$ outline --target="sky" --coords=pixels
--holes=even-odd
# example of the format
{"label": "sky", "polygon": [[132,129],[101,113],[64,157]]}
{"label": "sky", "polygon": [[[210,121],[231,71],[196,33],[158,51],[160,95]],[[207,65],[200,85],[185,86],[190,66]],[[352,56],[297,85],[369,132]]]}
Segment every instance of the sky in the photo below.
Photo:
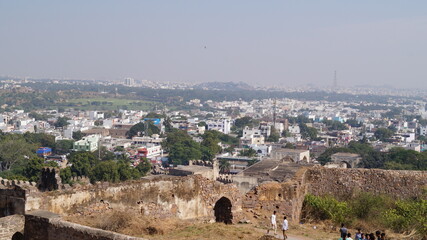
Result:
{"label": "sky", "polygon": [[92,79],[103,80],[120,80],[128,77],[163,82],[183,82],[240,81],[257,86],[301,86],[305,85],[332,86],[335,70],[339,86],[368,85],[389,85],[400,88],[427,88],[427,1],[423,0],[362,0],[358,1],[342,0],[287,0],[273,1],[229,0],[160,1],[128,0],[118,1],[100,0],[46,1],[0,0],[0,75],[42,78]]}

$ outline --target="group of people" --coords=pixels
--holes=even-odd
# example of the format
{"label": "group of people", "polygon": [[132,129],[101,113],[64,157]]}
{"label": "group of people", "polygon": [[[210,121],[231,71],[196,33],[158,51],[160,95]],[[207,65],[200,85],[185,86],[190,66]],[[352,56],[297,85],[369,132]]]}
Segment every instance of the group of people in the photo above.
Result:
{"label": "group of people", "polygon": [[[276,211],[274,211],[270,218],[271,226],[271,230],[273,230],[275,235],[277,234],[277,226]],[[289,226],[288,221],[286,216],[283,217],[282,227],[283,239],[287,239],[286,231],[288,230]],[[270,229],[268,229],[267,231],[267,235],[269,233]]]}
{"label": "group of people", "polygon": [[[355,233],[354,240],[386,240],[386,235],[384,232],[376,231],[374,235],[374,233],[364,233],[360,230],[362,229],[357,229],[357,232]],[[340,229],[340,233],[341,237],[340,236],[339,240],[353,240],[351,233],[349,233],[347,228],[346,228],[344,224],[342,224]]]}

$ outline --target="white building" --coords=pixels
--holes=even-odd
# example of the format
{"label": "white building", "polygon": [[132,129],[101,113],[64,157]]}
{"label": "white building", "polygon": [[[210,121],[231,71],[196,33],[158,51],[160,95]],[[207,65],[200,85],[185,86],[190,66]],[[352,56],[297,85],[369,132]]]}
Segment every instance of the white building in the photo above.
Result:
{"label": "white building", "polygon": [[92,120],[96,120],[105,118],[104,117],[104,113],[102,112],[94,111],[90,111],[89,114],[89,118]]}
{"label": "white building", "polygon": [[423,136],[427,136],[427,126],[421,126],[420,129],[420,135]]}
{"label": "white building", "polygon": [[125,78],[124,83],[124,85],[129,86],[134,86],[135,84],[135,80],[132,78]]}
{"label": "white building", "polygon": [[289,133],[294,134],[299,134],[300,132],[300,127],[297,125],[291,125],[293,126],[289,126],[288,129]]}
{"label": "white building", "polygon": [[206,122],[208,131],[209,130],[215,130],[221,132],[225,134],[229,134],[231,130],[231,120],[229,119],[225,119],[225,118],[223,119],[213,120],[209,120]]}
{"label": "white building", "polygon": [[261,130],[259,129],[254,128],[250,129],[247,125],[243,130],[242,136],[241,139],[241,145],[247,145],[264,144],[265,140],[265,139],[264,135],[261,134]]}

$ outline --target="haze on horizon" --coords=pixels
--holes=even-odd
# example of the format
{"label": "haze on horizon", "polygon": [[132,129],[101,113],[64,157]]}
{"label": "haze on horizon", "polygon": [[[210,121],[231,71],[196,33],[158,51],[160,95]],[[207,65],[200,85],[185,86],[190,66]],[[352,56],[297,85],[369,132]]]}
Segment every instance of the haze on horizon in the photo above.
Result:
{"label": "haze on horizon", "polygon": [[240,81],[255,85],[297,86],[307,84],[332,85],[334,69],[338,72],[338,83],[342,86],[367,84],[374,85],[390,85],[403,88],[424,88],[427,77],[427,1],[418,0],[408,1],[383,0],[379,1],[348,1],[336,0],[314,1],[194,1],[144,1],[140,0],[118,1],[5,1],[0,1],[0,75],[11,75],[37,77],[116,80],[130,77],[155,81],[187,82]]}

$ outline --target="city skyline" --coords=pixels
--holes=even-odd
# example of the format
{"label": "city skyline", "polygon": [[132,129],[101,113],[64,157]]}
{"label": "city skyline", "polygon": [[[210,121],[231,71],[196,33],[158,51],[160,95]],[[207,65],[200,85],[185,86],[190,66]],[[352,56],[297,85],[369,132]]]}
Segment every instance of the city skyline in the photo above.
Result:
{"label": "city skyline", "polygon": [[129,1],[122,3],[111,1],[78,2],[67,3],[63,2],[43,1],[36,4],[31,2],[0,2],[0,32],[2,37],[0,65],[0,75],[27,76],[37,78],[59,78],[113,80],[129,77],[157,82],[244,82],[251,85],[274,86],[298,86],[310,84],[318,86],[333,86],[335,70],[339,86],[370,85],[389,85],[401,88],[423,88],[422,84],[427,75],[422,64],[427,58],[427,51],[423,44],[427,38],[425,1],[393,1],[346,3],[340,1],[306,2],[274,1],[269,4],[262,4],[254,1],[214,2],[185,1],[179,3],[173,2]]}

